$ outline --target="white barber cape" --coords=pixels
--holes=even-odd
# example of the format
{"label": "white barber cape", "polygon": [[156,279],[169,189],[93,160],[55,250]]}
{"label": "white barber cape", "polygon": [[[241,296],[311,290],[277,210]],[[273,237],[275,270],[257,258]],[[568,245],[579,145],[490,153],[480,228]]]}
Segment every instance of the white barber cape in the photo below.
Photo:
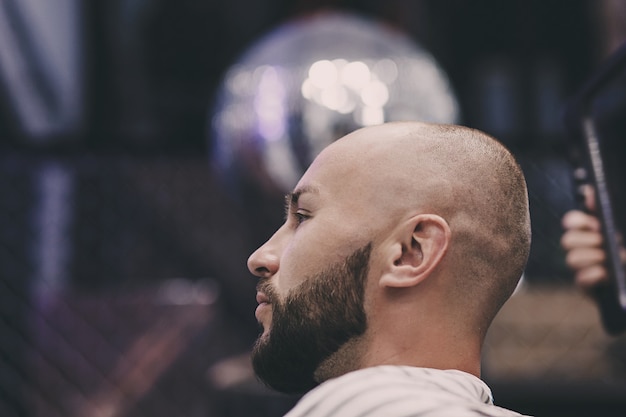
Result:
{"label": "white barber cape", "polygon": [[441,370],[403,366],[390,366],[386,365],[358,370],[325,382],[306,394],[285,417],[480,417],[506,417],[521,416],[521,414],[494,405],[491,390],[483,381],[473,375],[457,370]]}

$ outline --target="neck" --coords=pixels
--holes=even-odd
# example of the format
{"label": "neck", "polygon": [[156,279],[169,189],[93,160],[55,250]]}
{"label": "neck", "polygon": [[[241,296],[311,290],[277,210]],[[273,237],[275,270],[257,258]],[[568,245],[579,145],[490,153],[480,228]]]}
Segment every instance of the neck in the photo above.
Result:
{"label": "neck", "polygon": [[401,365],[439,369],[457,369],[480,377],[482,333],[471,327],[465,317],[459,317],[453,313],[445,302],[435,302],[433,297],[420,300],[412,299],[408,300],[396,299],[391,302],[382,303],[382,307],[369,316],[368,329],[364,338],[361,360],[361,366],[366,367],[386,364]]}
{"label": "neck", "polygon": [[391,335],[386,331],[384,337],[376,337],[374,342],[368,347],[367,352],[363,357],[362,367],[382,365],[403,365],[439,369],[457,369],[480,377],[480,343],[456,337],[448,337],[439,332],[435,335],[431,334],[422,334],[417,337],[412,338],[405,335]]}
{"label": "neck", "polygon": [[392,302],[376,303],[368,303],[367,309],[374,312],[368,315],[368,327],[363,335],[350,340],[337,351],[321,363],[314,375],[316,381],[320,383],[352,371],[369,367],[384,365],[410,366],[445,370],[450,369],[460,370],[481,377],[481,359],[482,333],[468,324],[466,318],[454,315],[449,308],[440,308],[444,303],[432,302],[433,298],[407,301],[396,297]]}
{"label": "neck", "polygon": [[320,383],[355,370],[376,366],[386,365],[410,366],[445,370],[450,369],[460,370],[480,377],[480,350],[481,344],[479,340],[471,340],[466,337],[453,336],[439,327],[433,332],[412,333],[408,331],[393,330],[388,326],[382,329],[371,326],[363,336],[350,340],[336,352],[321,363],[314,375],[316,381]]}
{"label": "neck", "polygon": [[347,342],[334,353],[324,360],[316,370],[314,374],[314,378],[316,382],[321,383],[329,379],[334,378],[353,371],[363,368],[363,359],[365,355],[365,349],[364,336],[360,336],[352,339]]}

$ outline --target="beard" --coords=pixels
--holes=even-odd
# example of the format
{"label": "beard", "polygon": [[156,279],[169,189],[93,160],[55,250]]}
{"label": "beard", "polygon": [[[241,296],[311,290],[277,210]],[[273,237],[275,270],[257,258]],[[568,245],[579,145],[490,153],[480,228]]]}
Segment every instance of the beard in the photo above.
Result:
{"label": "beard", "polygon": [[295,394],[306,392],[318,384],[314,377],[314,373],[321,363],[348,341],[363,334],[367,328],[366,317],[363,305],[366,278],[368,273],[371,248],[371,243],[351,254],[342,262],[333,265],[319,273],[304,280],[300,285],[289,292],[284,300],[280,300],[271,284],[266,280],[259,281],[258,290],[267,296],[272,306],[272,318],[271,329],[257,340],[252,353],[252,362],[254,370],[259,379],[271,388],[284,393]]}

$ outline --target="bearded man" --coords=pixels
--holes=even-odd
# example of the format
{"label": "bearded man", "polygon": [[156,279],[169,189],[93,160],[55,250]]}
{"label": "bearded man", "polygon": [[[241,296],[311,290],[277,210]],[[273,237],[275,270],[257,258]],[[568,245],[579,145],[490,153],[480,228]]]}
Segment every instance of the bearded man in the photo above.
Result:
{"label": "bearded man", "polygon": [[256,316],[263,329],[253,351],[253,366],[258,377],[273,389],[288,393],[307,393],[287,416],[511,416],[519,414],[494,405],[489,387],[480,379],[481,347],[491,321],[515,288],[523,272],[530,248],[530,224],[527,191],[523,173],[512,155],[500,142],[483,133],[466,127],[412,122],[398,122],[360,129],[336,141],[321,152],[286,199],[286,221],[267,242],[250,256],[247,267],[259,278]]}

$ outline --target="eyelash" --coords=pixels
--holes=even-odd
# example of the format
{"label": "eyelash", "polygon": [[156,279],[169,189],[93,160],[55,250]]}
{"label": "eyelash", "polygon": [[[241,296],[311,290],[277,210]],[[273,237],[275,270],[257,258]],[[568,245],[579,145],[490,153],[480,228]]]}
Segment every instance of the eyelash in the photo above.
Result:
{"label": "eyelash", "polygon": [[308,216],[308,215],[298,211],[294,211],[293,214],[293,216],[295,220],[296,226],[298,226],[301,224],[311,216]]}

